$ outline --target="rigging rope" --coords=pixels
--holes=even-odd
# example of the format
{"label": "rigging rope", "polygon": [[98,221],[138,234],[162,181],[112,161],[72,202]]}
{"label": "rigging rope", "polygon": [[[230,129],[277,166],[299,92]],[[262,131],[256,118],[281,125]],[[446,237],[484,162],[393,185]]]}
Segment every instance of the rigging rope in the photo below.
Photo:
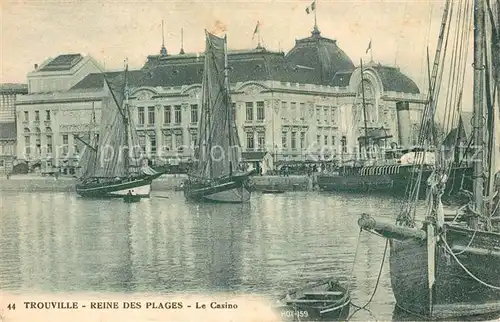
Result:
{"label": "rigging rope", "polygon": [[445,238],[442,238],[442,240],[448,253],[452,256],[460,267],[472,278],[477,282],[489,288],[495,289],[496,290],[500,290],[500,286],[495,286],[487,283],[483,281],[470,272],[459,260],[453,252],[447,243]]}

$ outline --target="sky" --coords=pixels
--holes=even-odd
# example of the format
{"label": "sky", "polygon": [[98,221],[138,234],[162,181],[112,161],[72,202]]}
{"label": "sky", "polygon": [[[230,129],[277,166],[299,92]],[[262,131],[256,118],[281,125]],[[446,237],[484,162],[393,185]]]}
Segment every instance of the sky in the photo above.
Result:
{"label": "sky", "polygon": [[[256,23],[260,21],[260,33],[263,44],[268,50],[290,50],[297,39],[308,37],[314,25],[314,14],[307,14],[305,10],[313,0],[302,0],[274,1],[270,0],[180,1],[114,1],[110,0],[92,1],[56,1],[18,1],[2,0],[1,5],[1,35],[0,83],[17,82],[26,83],[26,74],[32,70],[34,64],[40,64],[48,58],[65,53],[79,53],[92,56],[109,70],[123,68],[123,59],[128,58],[130,68],[141,68],[148,55],[159,54],[162,40],[162,19],[164,21],[165,45],[169,53],[178,53],[181,45],[181,27],[184,34],[184,51],[189,52],[202,52],[204,48],[204,29],[212,30],[217,26],[226,28],[229,49],[255,48],[257,44],[257,37],[252,38]],[[336,40],[340,48],[358,65],[361,58],[365,61],[373,60],[388,65],[397,65],[401,71],[412,78],[422,90],[426,85],[426,49],[428,45],[432,59],[435,48],[445,0],[367,0],[347,1],[317,0],[316,8],[317,22],[322,36]],[[370,39],[372,43],[372,53],[365,54]],[[466,77],[470,83],[471,74]]]}

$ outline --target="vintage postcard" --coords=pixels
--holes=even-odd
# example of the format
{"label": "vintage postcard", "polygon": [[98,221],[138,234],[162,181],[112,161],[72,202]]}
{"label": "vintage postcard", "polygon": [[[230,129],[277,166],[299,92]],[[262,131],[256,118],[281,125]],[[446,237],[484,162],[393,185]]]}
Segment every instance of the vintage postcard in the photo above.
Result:
{"label": "vintage postcard", "polygon": [[498,320],[500,316],[500,0],[424,0],[374,1],[306,0],[146,1],[6,0],[1,2],[0,109],[0,321],[170,322],[207,321],[313,321]]}

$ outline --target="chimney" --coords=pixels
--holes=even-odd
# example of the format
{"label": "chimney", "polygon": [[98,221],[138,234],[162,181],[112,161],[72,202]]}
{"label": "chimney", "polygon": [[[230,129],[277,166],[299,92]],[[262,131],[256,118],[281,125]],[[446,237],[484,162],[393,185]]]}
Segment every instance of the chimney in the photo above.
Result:
{"label": "chimney", "polygon": [[410,135],[411,135],[409,107],[409,101],[400,101],[396,103],[397,116],[398,132],[399,143],[402,148],[409,148],[410,144]]}
{"label": "chimney", "polygon": [[38,64],[34,64],[34,69],[37,70],[38,68]]}

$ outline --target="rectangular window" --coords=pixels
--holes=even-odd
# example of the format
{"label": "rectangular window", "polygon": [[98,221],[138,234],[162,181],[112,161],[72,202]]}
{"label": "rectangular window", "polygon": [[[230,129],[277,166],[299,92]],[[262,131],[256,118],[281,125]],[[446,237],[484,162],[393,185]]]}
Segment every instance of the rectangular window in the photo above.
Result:
{"label": "rectangular window", "polygon": [[192,104],[191,107],[191,123],[196,124],[198,121],[198,105],[196,104]]}
{"label": "rectangular window", "polygon": [[327,146],[328,146],[328,137],[326,134],[324,137],[324,145]]}
{"label": "rectangular window", "polygon": [[343,136],[341,140],[342,151],[343,153],[347,153],[347,141],[345,136]]}
{"label": "rectangular window", "polygon": [[286,115],[287,111],[288,103],[284,101],[282,101],[282,109],[283,115]]}
{"label": "rectangular window", "polygon": [[337,123],[336,116],[336,108],[334,107],[332,107],[331,112],[331,120],[332,124],[336,124]]}
{"label": "rectangular window", "polygon": [[50,110],[46,110],[46,120],[49,121],[51,120],[51,115]]}
{"label": "rectangular window", "polygon": [[317,123],[320,124],[321,122],[320,112],[320,108],[318,106],[316,109],[316,113]]}
{"label": "rectangular window", "polygon": [[172,135],[170,134],[166,134],[164,137],[165,150],[167,151],[171,151],[173,146],[172,141]]}
{"label": "rectangular window", "polygon": [[305,103],[300,103],[300,116],[304,121],[306,118],[306,110]]}
{"label": "rectangular window", "polygon": [[246,120],[248,121],[252,121],[253,119],[253,102],[246,102]]}
{"label": "rectangular window", "polygon": [[291,132],[291,148],[292,150],[296,150],[296,132]]}
{"label": "rectangular window", "polygon": [[138,107],[138,124],[143,125],[144,125],[145,121],[145,114],[144,107]]}
{"label": "rectangular window", "polygon": [[24,121],[27,122],[29,121],[29,113],[30,112],[26,111],[24,113]]}
{"label": "rectangular window", "polygon": [[164,106],[164,124],[170,124],[171,122],[171,106]]}
{"label": "rectangular window", "polygon": [[326,106],[325,108],[324,106],[324,121],[326,125],[328,123],[329,115],[329,111]]}
{"label": "rectangular window", "polygon": [[258,132],[258,149],[262,151],[265,151],[265,133],[263,132]]}
{"label": "rectangular window", "polygon": [[264,102],[260,101],[261,102],[257,102],[257,120],[261,121],[264,120],[265,116],[264,109]]}
{"label": "rectangular window", "polygon": [[150,140],[150,144],[151,154],[156,154],[157,151],[156,138],[151,138]]}
{"label": "rectangular window", "polygon": [[250,150],[254,149],[254,133],[252,132],[248,132],[246,133],[247,145],[247,149]]}
{"label": "rectangular window", "polygon": [[75,135],[73,137],[73,142],[74,142],[73,146],[73,150],[75,154],[79,154],[79,148],[77,142],[80,142],[77,139],[77,137],[79,136]]}
{"label": "rectangular window", "polygon": [[317,140],[317,145],[320,146],[321,144],[321,135],[317,135],[317,139],[316,142]]}
{"label": "rectangular window", "polygon": [[68,135],[64,135],[62,136],[63,142],[63,153],[64,155],[68,153],[68,145],[69,141],[68,139]]}
{"label": "rectangular window", "polygon": [[183,150],[184,141],[183,143],[183,137],[182,133],[177,133],[175,136],[175,140],[176,148],[178,152],[183,152],[184,148]]}
{"label": "rectangular window", "polygon": [[193,148],[197,146],[198,142],[196,141],[198,141],[198,137],[196,133],[192,133],[191,136],[191,145]]}
{"label": "rectangular window", "polygon": [[5,165],[5,161],[4,160],[0,160],[0,167],[4,167]]}
{"label": "rectangular window", "polygon": [[176,124],[180,124],[182,121],[181,107],[180,105],[176,105],[175,108],[175,122]]}
{"label": "rectangular window", "polygon": [[150,125],[154,125],[155,123],[155,111],[153,106],[149,106],[151,107],[148,107],[148,124]]}
{"label": "rectangular window", "polygon": [[282,149],[285,150],[287,149],[287,133],[288,132],[284,131],[282,133]]}
{"label": "rectangular window", "polygon": [[305,147],[305,134],[306,133],[302,132],[300,134],[300,149],[304,149]]}
{"label": "rectangular window", "polygon": [[35,121],[40,121],[39,115],[39,111],[35,111]]}
{"label": "rectangular window", "polygon": [[29,154],[31,153],[31,149],[30,144],[31,146],[30,140],[30,136],[25,136],[25,148],[26,154],[30,155]]}
{"label": "rectangular window", "polygon": [[296,121],[298,117],[297,116],[296,102],[291,102],[290,105],[290,116],[294,122],[295,121]]}
{"label": "rectangular window", "polygon": [[336,145],[335,138],[335,136],[332,136],[331,139],[331,145],[334,146]]}

